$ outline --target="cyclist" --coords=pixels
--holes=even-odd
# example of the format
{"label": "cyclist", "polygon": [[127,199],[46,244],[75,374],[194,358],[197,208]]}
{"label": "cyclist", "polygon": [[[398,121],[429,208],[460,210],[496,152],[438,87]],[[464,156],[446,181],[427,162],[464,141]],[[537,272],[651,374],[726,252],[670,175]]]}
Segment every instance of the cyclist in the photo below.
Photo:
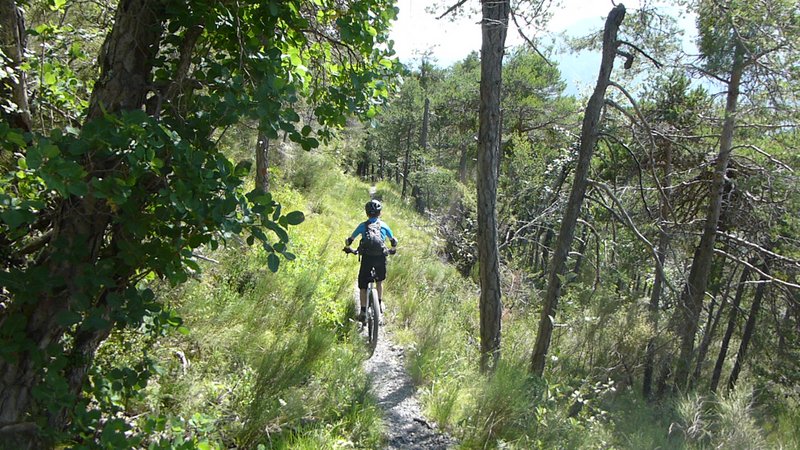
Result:
{"label": "cyclist", "polygon": [[[358,247],[358,252],[361,256],[361,263],[358,278],[358,282],[360,302],[360,311],[357,319],[363,323],[365,321],[367,302],[367,289],[371,271],[374,267],[376,275],[375,279],[380,308],[383,310],[382,300],[383,286],[382,282],[386,276],[386,255],[396,253],[397,240],[388,225],[383,222],[380,218],[382,206],[379,201],[373,199],[366,203],[365,210],[368,220],[359,224],[350,236],[345,241],[346,245],[343,250],[347,253],[354,252],[350,247],[356,237],[361,236],[361,240]],[[385,241],[387,237],[392,245],[392,249],[387,248]]]}

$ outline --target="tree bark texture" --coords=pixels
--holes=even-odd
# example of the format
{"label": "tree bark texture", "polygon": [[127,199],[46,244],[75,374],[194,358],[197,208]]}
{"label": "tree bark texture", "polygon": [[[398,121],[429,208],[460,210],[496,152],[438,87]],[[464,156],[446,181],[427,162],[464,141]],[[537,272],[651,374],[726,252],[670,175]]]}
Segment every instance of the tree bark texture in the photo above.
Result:
{"label": "tree bark texture", "polygon": [[694,357],[694,343],[698,328],[698,324],[709,277],[725,185],[725,176],[730,160],[741,79],[744,67],[743,60],[743,50],[737,45],[727,95],[724,124],[720,138],[720,148],[715,165],[704,227],[701,239],[695,251],[688,279],[682,291],[679,306],[680,319],[676,322],[679,328],[677,332],[680,342],[680,350],[675,373],[675,385],[681,389],[687,386],[691,364]]}
{"label": "tree bark texture", "polygon": [[0,0],[0,52],[4,55],[0,57],[0,63],[14,73],[14,77],[0,79],[0,98],[7,98],[16,106],[16,111],[9,113],[2,113],[12,126],[30,132],[32,125],[32,120],[28,103],[26,74],[19,69],[24,59],[24,53],[26,46],[26,39],[23,13],[14,0]]}
{"label": "tree bark texture", "polygon": [[114,27],[102,46],[99,61],[101,72],[91,96],[87,117],[88,121],[99,117],[105,112],[141,109],[147,95],[152,89],[152,79],[151,68],[158,50],[161,34],[163,30],[163,16],[160,12],[163,7],[160,0],[121,0],[118,5],[115,20]]}
{"label": "tree bark texture", "polygon": [[611,10],[605,24],[601,65],[596,86],[586,108],[582,126],[578,161],[568,202],[563,216],[550,267],[547,289],[540,318],[536,342],[532,353],[530,369],[531,373],[541,376],[544,370],[546,357],[550,344],[557,307],[561,289],[561,278],[566,272],[566,262],[573,238],[578,218],[587,187],[587,179],[592,157],[599,133],[599,124],[606,90],[609,84],[618,45],[617,33],[625,15],[625,8],[621,3]]}
{"label": "tree bark texture", "polygon": [[501,333],[501,297],[498,248],[496,199],[497,193],[497,175],[500,153],[501,128],[500,119],[500,101],[502,81],[502,64],[510,11],[510,0],[482,0],[482,39],[479,120],[477,176],[477,219],[478,223],[477,238],[479,266],[479,275],[481,287],[480,302],[480,325],[481,347],[480,367],[482,372],[488,372],[494,368],[499,358]]}
{"label": "tree bark texture", "polygon": [[[43,250],[45,254],[39,260],[53,287],[38,298],[18,299],[2,314],[1,321],[14,314],[25,318],[25,343],[13,361],[0,359],[0,428],[21,422],[32,404],[32,391],[43,374],[43,361],[47,361],[49,346],[58,344],[67,328],[58,321],[59,314],[68,310],[77,302],[87,298],[97,302],[103,297],[91,287],[78,284],[76,280],[84,279],[93,270],[102,249],[109,245],[107,240],[113,213],[106,202],[88,196],[80,199],[65,199],[60,207],[53,229],[52,246]],[[86,121],[90,121],[105,113],[114,113],[124,109],[139,109],[143,107],[149,87],[152,64],[159,44],[164,16],[161,2],[154,0],[121,0],[118,6],[114,26],[101,49],[101,74],[92,95]],[[74,351],[87,355],[92,354],[101,340],[89,335],[80,338]],[[86,167],[90,170],[101,170],[114,161],[87,161]],[[58,252],[69,252],[74,258],[70,263],[52,255]],[[85,370],[72,371],[68,366],[67,373],[79,378],[85,377]],[[123,266],[118,271],[118,277],[123,278],[130,275]],[[75,382],[78,391],[83,382]]]}

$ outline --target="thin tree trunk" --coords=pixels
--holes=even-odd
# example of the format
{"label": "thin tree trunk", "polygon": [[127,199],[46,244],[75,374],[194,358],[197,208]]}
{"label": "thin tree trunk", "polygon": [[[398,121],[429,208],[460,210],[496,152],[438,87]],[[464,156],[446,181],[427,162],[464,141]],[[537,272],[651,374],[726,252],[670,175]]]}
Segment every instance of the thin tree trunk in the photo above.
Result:
{"label": "thin tree trunk", "polygon": [[269,139],[263,131],[259,130],[256,146],[256,189],[257,189],[264,193],[269,192],[270,188],[269,169]]}
{"label": "thin tree trunk", "polygon": [[27,87],[26,72],[19,68],[24,61],[24,54],[26,47],[26,39],[24,19],[22,11],[13,0],[0,0],[0,49],[5,57],[1,62],[6,71],[12,72],[14,76],[8,76],[0,80],[0,98],[8,98],[12,102],[16,109],[9,112],[4,111],[0,117],[5,118],[11,126],[30,132],[32,126],[32,121],[27,94]]}
{"label": "thin tree trunk", "polygon": [[746,286],[746,282],[750,275],[750,271],[749,267],[745,266],[740,277],[736,292],[729,314],[729,318],[725,333],[720,345],[720,349],[712,375],[709,389],[715,393],[721,376],[722,369],[727,355],[729,344],[735,329],[739,310],[739,306]]}
{"label": "thin tree trunk", "polygon": [[561,224],[548,279],[548,285],[540,318],[536,342],[531,357],[530,372],[541,377],[543,373],[552,335],[553,325],[561,289],[561,277],[565,273],[567,256],[572,242],[577,221],[587,186],[587,178],[595,145],[597,141],[599,124],[605,93],[610,81],[610,77],[618,45],[617,36],[618,29],[625,15],[625,7],[620,4],[611,10],[605,24],[603,40],[603,54],[597,84],[586,108],[582,128],[579,156],[571,192]]}
{"label": "thin tree trunk", "polygon": [[584,254],[586,250],[588,242],[588,236],[587,238],[588,230],[588,226],[584,225],[582,232],[580,244],[576,258],[575,265],[573,271],[576,276],[580,275],[580,271],[582,262],[584,258]]}
{"label": "thin tree trunk", "polygon": [[406,149],[404,161],[403,175],[401,195],[401,199],[405,199],[407,190],[409,170],[410,159],[411,145],[411,130],[409,129],[407,130]]}
{"label": "thin tree trunk", "polygon": [[548,227],[543,237],[543,241],[541,245],[541,250],[540,269],[543,279],[549,267],[551,246],[552,240],[555,236],[553,228]]}
{"label": "thin tree trunk", "polygon": [[478,148],[477,207],[477,216],[478,226],[477,235],[481,290],[480,299],[480,325],[481,347],[480,369],[483,373],[493,370],[497,363],[500,353],[501,325],[501,298],[497,233],[497,215],[496,208],[497,176],[500,148],[500,97],[502,81],[502,63],[510,10],[510,0],[482,0],[483,19],[481,23],[482,35]]}
{"label": "thin tree trunk", "polygon": [[670,196],[666,193],[670,192],[671,187],[673,160],[673,150],[671,142],[666,142],[664,158],[664,176],[663,185],[659,199],[660,203],[659,212],[659,236],[656,259],[655,277],[650,295],[649,309],[649,315],[648,319],[653,333],[649,339],[646,348],[642,387],[643,396],[647,399],[652,399],[652,383],[654,371],[656,351],[656,338],[659,332],[660,312],[660,299],[665,281],[665,273],[664,268],[666,260],[666,255],[670,242],[670,238],[667,228],[667,221],[670,211]]}
{"label": "thin tree trunk", "polygon": [[725,177],[732,150],[733,134],[736,120],[737,106],[741,79],[744,67],[743,58],[743,49],[737,45],[728,88],[724,122],[720,140],[720,148],[715,167],[703,233],[694,255],[689,277],[682,292],[679,304],[681,318],[678,322],[679,326],[680,352],[677,363],[675,381],[677,387],[683,388],[687,385],[690,368],[694,353],[694,342],[698,327],[698,323],[710,272],[725,183]]}
{"label": "thin tree trunk", "polygon": [[[731,372],[728,381],[728,389],[733,390],[740,374],[747,354],[748,348],[754,334],[757,319],[765,292],[767,288],[767,283],[768,278],[762,274],[754,296],[747,321],[745,325],[739,349]],[[770,271],[766,265],[761,269],[766,275]]]}
{"label": "thin tree trunk", "polygon": [[467,179],[467,154],[468,144],[462,144],[460,152],[459,173],[459,179],[462,184],[465,184]]}
{"label": "thin tree trunk", "polygon": [[[652,381],[654,369],[656,338],[659,332],[660,304],[660,299],[663,288],[664,278],[664,271],[656,269],[649,305],[649,319],[652,329],[653,336],[649,338],[646,349],[646,353],[643,377],[642,393],[645,398],[651,398],[652,394]],[[669,243],[669,236],[663,228],[660,233],[658,247],[656,251],[656,256],[661,267],[664,267],[666,253]]]}
{"label": "thin tree trunk", "polygon": [[383,181],[385,174],[385,160],[383,151],[379,151],[379,179]]}
{"label": "thin tree trunk", "polygon": [[691,383],[692,387],[696,386],[700,378],[712,339],[715,334],[727,301],[732,281],[737,271],[738,265],[731,272],[725,285],[725,289],[720,300],[718,309],[712,320],[712,314],[713,302],[709,311],[709,319],[706,328],[706,332],[703,337],[699,350],[694,372],[692,376]]}
{"label": "thin tree trunk", "polygon": [[426,97],[424,100],[424,105],[422,126],[420,136],[420,147],[423,151],[427,150],[428,146],[429,123],[430,117],[430,100]]}

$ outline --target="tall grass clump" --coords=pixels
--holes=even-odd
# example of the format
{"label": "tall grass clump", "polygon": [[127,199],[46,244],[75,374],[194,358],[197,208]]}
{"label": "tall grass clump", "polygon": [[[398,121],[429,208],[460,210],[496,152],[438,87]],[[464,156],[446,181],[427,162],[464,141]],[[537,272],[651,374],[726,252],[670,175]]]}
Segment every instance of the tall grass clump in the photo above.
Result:
{"label": "tall grass clump", "polygon": [[716,402],[717,424],[716,437],[715,441],[717,448],[723,448],[735,450],[750,449],[754,450],[767,448],[762,432],[753,416],[752,389],[745,385],[741,385],[726,393],[718,396]]}

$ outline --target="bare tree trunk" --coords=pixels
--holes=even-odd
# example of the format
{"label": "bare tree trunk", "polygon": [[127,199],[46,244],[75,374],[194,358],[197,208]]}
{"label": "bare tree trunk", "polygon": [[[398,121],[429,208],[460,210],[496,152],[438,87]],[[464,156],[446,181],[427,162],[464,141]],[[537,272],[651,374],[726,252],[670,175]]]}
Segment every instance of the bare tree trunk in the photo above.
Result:
{"label": "bare tree trunk", "polygon": [[744,66],[743,60],[744,56],[742,46],[736,46],[733,66],[729,83],[723,128],[720,138],[720,148],[715,167],[703,233],[694,255],[689,277],[682,292],[679,307],[678,333],[680,341],[680,352],[677,363],[675,381],[677,387],[683,388],[687,385],[690,368],[694,353],[694,342],[698,327],[698,323],[710,272],[725,183],[725,176],[730,158],[736,117],[740,83]]}
{"label": "bare tree trunk", "polygon": [[609,14],[604,28],[602,59],[596,87],[587,105],[582,126],[579,156],[571,192],[562,221],[552,260],[544,302],[539,322],[537,337],[531,358],[530,372],[539,376],[543,374],[546,356],[549,349],[553,327],[553,322],[556,312],[561,289],[561,278],[566,270],[566,261],[573,238],[576,225],[587,186],[587,178],[595,145],[597,141],[599,124],[605,93],[610,81],[610,77],[618,45],[617,36],[618,29],[625,15],[625,7],[619,3]]}
{"label": "bare tree trunk", "polygon": [[259,131],[256,144],[256,189],[257,189],[264,193],[269,192],[270,187],[269,170],[269,139],[263,131]]}
{"label": "bare tree trunk", "polygon": [[[731,373],[728,380],[728,389],[732,391],[737,381],[746,357],[748,348],[754,334],[757,319],[765,292],[767,288],[767,276],[762,275],[754,296],[747,321],[744,328],[740,345]],[[768,274],[769,268],[765,265],[762,270],[766,274]]]}
{"label": "bare tree trunk", "polygon": [[745,266],[740,277],[736,292],[729,314],[729,319],[726,330],[721,343],[719,352],[712,375],[709,388],[712,392],[716,392],[721,375],[722,370],[727,354],[731,338],[735,329],[739,310],[739,306],[746,286],[746,282],[750,275],[750,268]]}
{"label": "bare tree trunk", "polygon": [[27,131],[32,129],[32,121],[27,94],[27,88],[26,73],[19,69],[24,60],[24,52],[26,48],[26,40],[24,19],[22,11],[13,0],[0,0],[0,51],[5,57],[0,56],[0,62],[7,72],[14,74],[0,79],[0,98],[8,98],[17,109],[13,112],[3,112],[2,117],[6,119],[11,126]]}
{"label": "bare tree trunk", "polygon": [[497,237],[497,215],[496,208],[497,176],[500,148],[500,100],[502,80],[502,63],[510,9],[510,0],[482,0],[483,19],[481,23],[482,35],[478,152],[477,201],[477,214],[478,228],[477,235],[481,290],[480,299],[480,325],[481,347],[480,368],[482,372],[490,371],[495,367],[500,355],[501,325],[501,313],[502,309],[499,270],[499,261]]}

